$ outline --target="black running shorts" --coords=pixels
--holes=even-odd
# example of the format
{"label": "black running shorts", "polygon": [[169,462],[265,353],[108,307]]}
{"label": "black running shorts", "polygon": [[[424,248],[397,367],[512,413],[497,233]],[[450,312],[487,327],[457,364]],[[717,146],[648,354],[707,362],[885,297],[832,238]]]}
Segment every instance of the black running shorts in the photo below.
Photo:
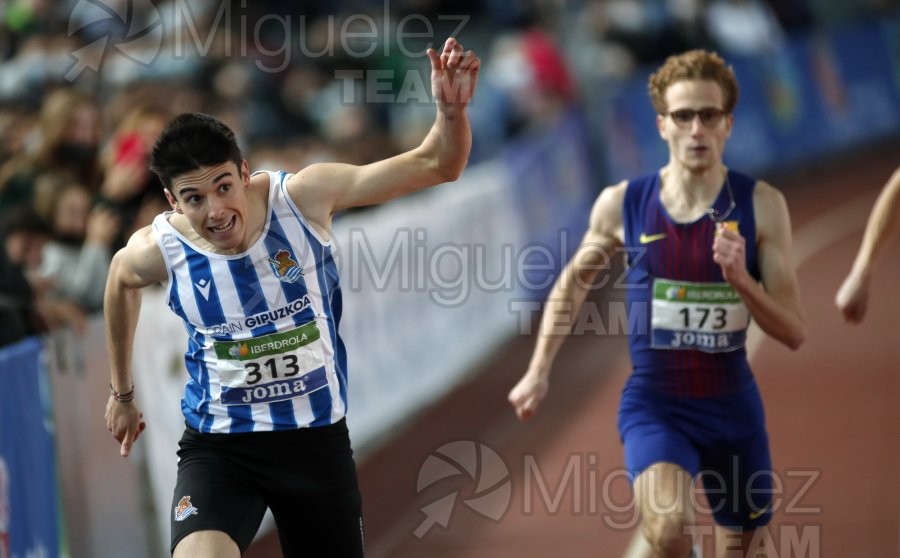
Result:
{"label": "black running shorts", "polygon": [[235,541],[243,553],[253,541],[267,507],[273,512],[284,557],[332,557],[353,558],[363,556],[363,532],[360,495],[346,421],[342,420],[333,425],[284,431],[229,434],[205,434],[188,427],[179,444],[178,474],[171,510],[171,552],[184,537],[195,531],[216,530],[226,533]]}

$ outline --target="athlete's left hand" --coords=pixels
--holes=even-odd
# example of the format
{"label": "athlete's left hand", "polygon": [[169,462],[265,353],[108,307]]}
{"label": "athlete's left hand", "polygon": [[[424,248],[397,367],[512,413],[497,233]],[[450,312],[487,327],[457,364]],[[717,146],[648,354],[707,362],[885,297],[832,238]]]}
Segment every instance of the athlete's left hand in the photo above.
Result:
{"label": "athlete's left hand", "polygon": [[725,280],[738,290],[752,280],[746,269],[746,240],[737,232],[732,230],[723,223],[718,223],[713,246],[713,259],[720,267]]}
{"label": "athlete's left hand", "polygon": [[450,37],[446,41],[440,54],[433,49],[429,48],[427,54],[431,63],[431,79],[432,93],[440,111],[446,114],[454,114],[458,110],[464,109],[470,101],[475,92],[480,66],[480,59],[470,50],[465,52],[462,45],[454,38]]}
{"label": "athlete's left hand", "polygon": [[870,273],[867,271],[857,271],[854,269],[844,280],[836,295],[835,303],[843,316],[845,322],[856,324],[861,323],[866,315],[869,297],[870,283]]}

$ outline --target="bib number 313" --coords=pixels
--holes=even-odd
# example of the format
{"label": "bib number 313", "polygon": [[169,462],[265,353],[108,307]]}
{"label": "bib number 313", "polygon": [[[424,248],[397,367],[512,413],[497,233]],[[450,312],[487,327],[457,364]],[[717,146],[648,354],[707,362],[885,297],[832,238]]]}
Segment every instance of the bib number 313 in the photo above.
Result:
{"label": "bib number 313", "polygon": [[218,370],[222,386],[221,401],[224,405],[230,405],[277,402],[307,395],[327,385],[327,375],[320,337],[320,331],[314,321],[292,330],[271,334],[262,337],[238,341],[216,342],[215,348],[218,359]]}

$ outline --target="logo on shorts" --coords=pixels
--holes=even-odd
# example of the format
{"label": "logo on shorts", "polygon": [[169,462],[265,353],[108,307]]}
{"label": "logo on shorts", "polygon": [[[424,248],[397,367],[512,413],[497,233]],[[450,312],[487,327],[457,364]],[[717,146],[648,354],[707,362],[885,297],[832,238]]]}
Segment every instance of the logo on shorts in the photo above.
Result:
{"label": "logo on shorts", "polygon": [[273,256],[269,258],[269,262],[272,269],[275,274],[282,282],[293,283],[297,281],[303,274],[302,269],[292,255],[288,250],[279,250]]}
{"label": "logo on shorts", "polygon": [[196,515],[198,512],[197,508],[193,506],[190,499],[192,496],[188,495],[181,498],[174,510],[174,515],[175,521],[182,521],[192,515]]}
{"label": "logo on shorts", "polygon": [[767,503],[767,505],[758,510],[754,510],[749,513],[749,517],[750,521],[758,519],[761,516],[768,511],[770,506]]}

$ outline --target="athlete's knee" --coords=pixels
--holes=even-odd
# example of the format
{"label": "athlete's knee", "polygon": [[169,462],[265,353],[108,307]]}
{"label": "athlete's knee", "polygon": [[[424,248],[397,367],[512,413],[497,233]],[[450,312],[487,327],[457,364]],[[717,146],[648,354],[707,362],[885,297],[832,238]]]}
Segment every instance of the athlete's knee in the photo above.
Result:
{"label": "athlete's knee", "polygon": [[239,557],[241,552],[236,542],[222,531],[210,530],[193,531],[178,542],[173,551],[173,558],[220,558]]}
{"label": "athlete's knee", "polygon": [[643,521],[643,532],[650,545],[660,558],[689,558],[692,552],[693,544],[691,533],[693,521],[689,514],[678,512],[670,512],[663,514],[645,517]]}
{"label": "athlete's knee", "polygon": [[664,558],[689,558],[692,551],[692,532],[695,521],[693,510],[689,500],[692,489],[692,478],[686,469],[672,463],[656,463],[639,475],[634,483],[635,497],[642,516],[644,534],[657,556]]}

